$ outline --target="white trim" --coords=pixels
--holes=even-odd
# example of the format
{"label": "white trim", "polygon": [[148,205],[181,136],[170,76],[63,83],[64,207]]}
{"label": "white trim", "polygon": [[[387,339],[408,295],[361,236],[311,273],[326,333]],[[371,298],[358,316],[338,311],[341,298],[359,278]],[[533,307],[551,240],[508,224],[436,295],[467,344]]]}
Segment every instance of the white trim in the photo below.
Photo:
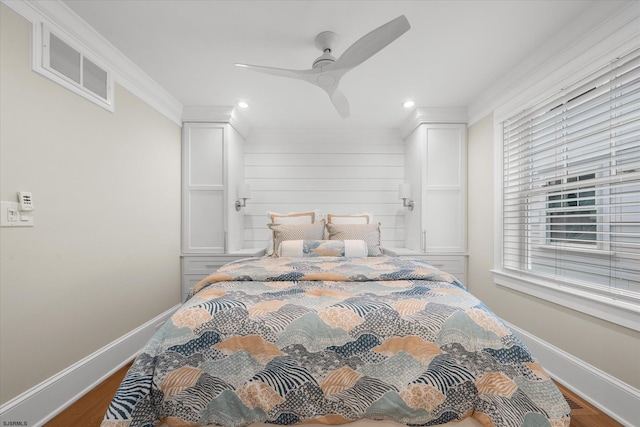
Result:
{"label": "white trim", "polygon": [[20,422],[30,427],[38,427],[44,424],[114,373],[128,362],[132,360],[156,331],[158,325],[166,320],[182,305],[178,304],[104,347],[70,366],[53,376],[0,406],[0,423],[13,421]]}
{"label": "white trim", "polygon": [[466,124],[468,119],[466,107],[417,107],[404,122],[399,128],[402,139],[406,139],[419,125],[428,123],[431,124],[439,123],[460,124]]}
{"label": "white trim", "polygon": [[496,284],[564,306],[572,309],[640,332],[640,306],[622,299],[617,300],[610,297],[568,286],[561,286],[551,282],[497,270],[492,270],[493,277]]}
{"label": "white trim", "polygon": [[548,94],[578,80],[578,76],[586,75],[601,66],[603,58],[610,58],[631,51],[640,37],[640,1],[618,2],[604,2],[597,2],[550,41],[531,55],[469,105],[468,112],[469,117],[468,124],[472,125],[493,112],[499,119],[506,106],[513,112],[513,107],[543,94]]}
{"label": "white trim", "polygon": [[502,250],[503,234],[503,214],[502,210],[503,204],[503,148],[502,143],[503,139],[501,123],[494,119],[493,124],[493,218],[493,226],[494,248],[493,261],[495,269],[501,269],[503,264]]}
{"label": "white trim", "polygon": [[[183,105],[90,26],[61,1],[41,0],[0,0],[6,5],[33,24],[39,26],[41,22],[54,29],[54,32],[63,34],[88,53],[90,57],[97,58],[102,64],[107,64],[109,69],[113,71],[113,76],[116,82],[173,122],[180,125]],[[38,60],[32,56],[32,62]]]}
{"label": "white trim", "polygon": [[245,139],[247,139],[250,129],[249,125],[235,107],[225,106],[216,107],[208,106],[185,106],[183,110],[182,117],[182,122],[228,123]]}
{"label": "white trim", "polygon": [[[589,364],[521,329],[511,324],[507,325],[515,332],[534,355],[550,376],[615,420],[628,427],[640,427],[638,416],[638,409],[640,405],[640,390],[619,380]],[[627,357],[635,357],[638,355],[627,355]]]}

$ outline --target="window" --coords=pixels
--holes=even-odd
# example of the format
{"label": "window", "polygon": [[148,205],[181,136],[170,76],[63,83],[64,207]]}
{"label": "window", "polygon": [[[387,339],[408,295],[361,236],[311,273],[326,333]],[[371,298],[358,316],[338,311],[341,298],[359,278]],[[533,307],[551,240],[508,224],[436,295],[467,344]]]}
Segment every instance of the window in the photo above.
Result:
{"label": "window", "polygon": [[549,182],[547,186],[550,190],[547,200],[547,240],[549,244],[586,245],[594,246],[597,242],[597,212],[595,208],[595,186],[589,184],[589,180],[595,179],[595,173],[564,179],[559,179]]}
{"label": "window", "polygon": [[54,33],[45,24],[33,27],[39,30],[34,34],[36,57],[34,64],[34,70],[89,100],[113,112],[113,79],[111,73],[90,58],[70,39]]}
{"label": "window", "polygon": [[640,314],[640,49],[623,57],[559,94],[515,115],[503,122],[502,271],[532,282],[543,283],[547,286],[590,294],[596,298],[620,301],[632,305]]}

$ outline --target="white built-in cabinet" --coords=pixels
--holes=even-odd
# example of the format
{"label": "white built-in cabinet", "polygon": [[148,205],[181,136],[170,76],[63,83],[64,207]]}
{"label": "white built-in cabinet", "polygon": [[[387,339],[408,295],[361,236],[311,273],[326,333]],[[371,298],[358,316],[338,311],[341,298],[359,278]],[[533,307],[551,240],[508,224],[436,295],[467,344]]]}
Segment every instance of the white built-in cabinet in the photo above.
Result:
{"label": "white built-in cabinet", "polygon": [[457,275],[462,282],[466,279],[467,237],[467,152],[466,123],[421,123],[405,140],[405,182],[410,184],[415,207],[413,211],[405,210],[405,247],[392,249],[390,253],[395,253],[399,256],[412,256],[430,260]]}
{"label": "white built-in cabinet", "polygon": [[228,125],[213,123],[184,123],[183,128],[182,161],[182,254],[220,254],[226,252],[228,239],[227,222],[228,167],[227,156],[229,151],[225,133]]}
{"label": "white built-in cabinet", "polygon": [[244,169],[244,138],[230,123],[218,122],[184,122],[183,126],[182,143],[182,290],[183,301],[193,285],[226,263],[237,259],[261,255],[265,250],[243,249],[244,233],[244,212],[235,208],[238,184],[243,183]]}

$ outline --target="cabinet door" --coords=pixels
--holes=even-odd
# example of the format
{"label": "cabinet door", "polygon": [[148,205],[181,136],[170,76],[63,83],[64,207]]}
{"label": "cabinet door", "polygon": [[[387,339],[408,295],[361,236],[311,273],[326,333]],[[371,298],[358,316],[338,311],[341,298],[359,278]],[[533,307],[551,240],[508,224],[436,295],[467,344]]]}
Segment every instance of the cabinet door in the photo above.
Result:
{"label": "cabinet door", "polygon": [[466,252],[466,125],[431,125],[427,128],[425,153],[426,159],[424,172],[422,210],[423,236],[423,244],[425,252]]}
{"label": "cabinet door", "polygon": [[221,125],[205,123],[185,123],[183,129],[183,183],[182,187],[183,207],[182,253],[225,253],[225,163],[224,158],[225,154],[224,129]]}

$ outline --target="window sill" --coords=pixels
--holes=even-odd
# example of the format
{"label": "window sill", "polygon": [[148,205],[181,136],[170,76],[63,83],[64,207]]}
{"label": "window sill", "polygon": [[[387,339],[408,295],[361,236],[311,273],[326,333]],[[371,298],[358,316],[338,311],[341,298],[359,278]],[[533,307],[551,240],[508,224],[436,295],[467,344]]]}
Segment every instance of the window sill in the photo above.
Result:
{"label": "window sill", "polygon": [[630,301],[615,299],[608,295],[603,295],[576,288],[555,283],[514,273],[496,270],[492,270],[495,283],[502,286],[584,313],[619,325],[640,332],[640,305]]}

